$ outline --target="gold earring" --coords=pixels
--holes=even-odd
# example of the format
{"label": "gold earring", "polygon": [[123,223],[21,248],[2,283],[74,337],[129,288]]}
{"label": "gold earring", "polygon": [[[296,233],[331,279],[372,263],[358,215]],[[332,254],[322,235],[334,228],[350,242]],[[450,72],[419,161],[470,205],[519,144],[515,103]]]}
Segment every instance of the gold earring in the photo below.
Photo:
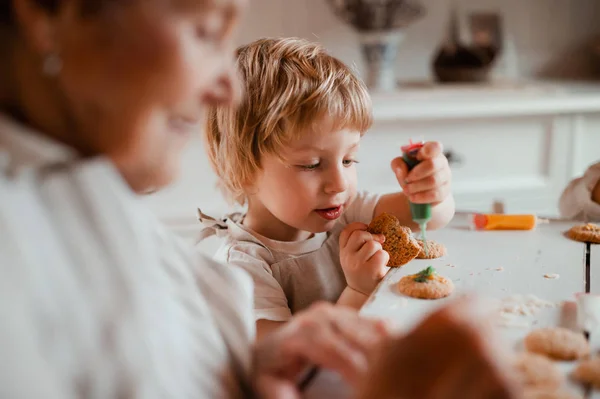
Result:
{"label": "gold earring", "polygon": [[63,63],[61,58],[57,53],[53,52],[46,55],[44,59],[42,68],[43,72],[46,76],[57,76],[62,69]]}

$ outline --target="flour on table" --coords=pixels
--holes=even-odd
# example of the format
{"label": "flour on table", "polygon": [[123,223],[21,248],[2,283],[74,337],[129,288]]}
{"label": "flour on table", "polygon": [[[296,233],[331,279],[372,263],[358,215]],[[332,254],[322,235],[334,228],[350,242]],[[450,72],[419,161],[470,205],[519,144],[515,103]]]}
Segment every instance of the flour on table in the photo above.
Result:
{"label": "flour on table", "polygon": [[561,276],[560,275],[555,273],[550,273],[552,274],[544,274],[544,278],[549,279],[557,279]]}
{"label": "flour on table", "polygon": [[536,296],[531,294],[527,295],[515,295],[507,297],[499,301],[498,306],[498,315],[497,324],[506,327],[520,327],[524,328],[529,327],[530,323],[524,318],[529,316],[533,316],[543,309],[557,307],[556,303],[543,300]]}
{"label": "flour on table", "polygon": [[515,295],[504,298],[500,302],[500,312],[504,314],[510,314],[526,316],[534,315],[542,309],[547,308],[554,308],[558,304],[544,300],[532,294],[527,295]]}

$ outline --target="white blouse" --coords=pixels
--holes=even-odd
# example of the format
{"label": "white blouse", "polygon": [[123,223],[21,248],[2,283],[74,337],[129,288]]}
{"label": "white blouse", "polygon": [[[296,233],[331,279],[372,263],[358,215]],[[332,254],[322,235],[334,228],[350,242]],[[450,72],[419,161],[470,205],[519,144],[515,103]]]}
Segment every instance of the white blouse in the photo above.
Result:
{"label": "white blouse", "polygon": [[132,192],[109,161],[101,158],[89,160],[78,159],[72,151],[33,132],[0,115],[0,358],[0,398],[20,399],[113,398],[232,398],[249,394],[250,347],[254,337],[251,279],[240,270],[223,266],[195,252],[163,227]]}

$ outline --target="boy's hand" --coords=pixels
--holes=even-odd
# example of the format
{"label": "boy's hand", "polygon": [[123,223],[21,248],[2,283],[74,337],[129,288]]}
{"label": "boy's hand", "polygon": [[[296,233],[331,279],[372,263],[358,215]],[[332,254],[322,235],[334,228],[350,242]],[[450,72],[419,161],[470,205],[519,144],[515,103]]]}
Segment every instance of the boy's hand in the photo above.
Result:
{"label": "boy's hand", "polygon": [[407,166],[402,157],[395,158],[392,162],[392,168],[397,178],[399,183],[411,202],[418,203],[436,204],[444,201],[450,192],[451,173],[447,158],[443,155],[442,146],[439,142],[426,142],[416,156],[421,162],[409,172]]}
{"label": "boy's hand", "polygon": [[352,289],[368,296],[374,289],[386,273],[386,265],[389,259],[389,254],[381,248],[385,239],[383,235],[376,235],[372,234],[367,231],[368,226],[362,223],[352,223],[345,227],[340,236],[340,259],[342,268],[346,278],[348,287]]}

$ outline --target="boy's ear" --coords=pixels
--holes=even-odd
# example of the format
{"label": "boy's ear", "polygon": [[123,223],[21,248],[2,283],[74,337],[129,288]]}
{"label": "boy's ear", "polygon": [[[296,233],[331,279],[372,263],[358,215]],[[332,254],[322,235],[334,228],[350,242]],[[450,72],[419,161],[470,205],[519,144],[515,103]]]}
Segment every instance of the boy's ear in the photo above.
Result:
{"label": "boy's ear", "polygon": [[252,196],[256,195],[258,191],[258,189],[253,181],[246,184],[245,184],[243,188],[246,196],[245,201],[247,203],[249,198]]}

